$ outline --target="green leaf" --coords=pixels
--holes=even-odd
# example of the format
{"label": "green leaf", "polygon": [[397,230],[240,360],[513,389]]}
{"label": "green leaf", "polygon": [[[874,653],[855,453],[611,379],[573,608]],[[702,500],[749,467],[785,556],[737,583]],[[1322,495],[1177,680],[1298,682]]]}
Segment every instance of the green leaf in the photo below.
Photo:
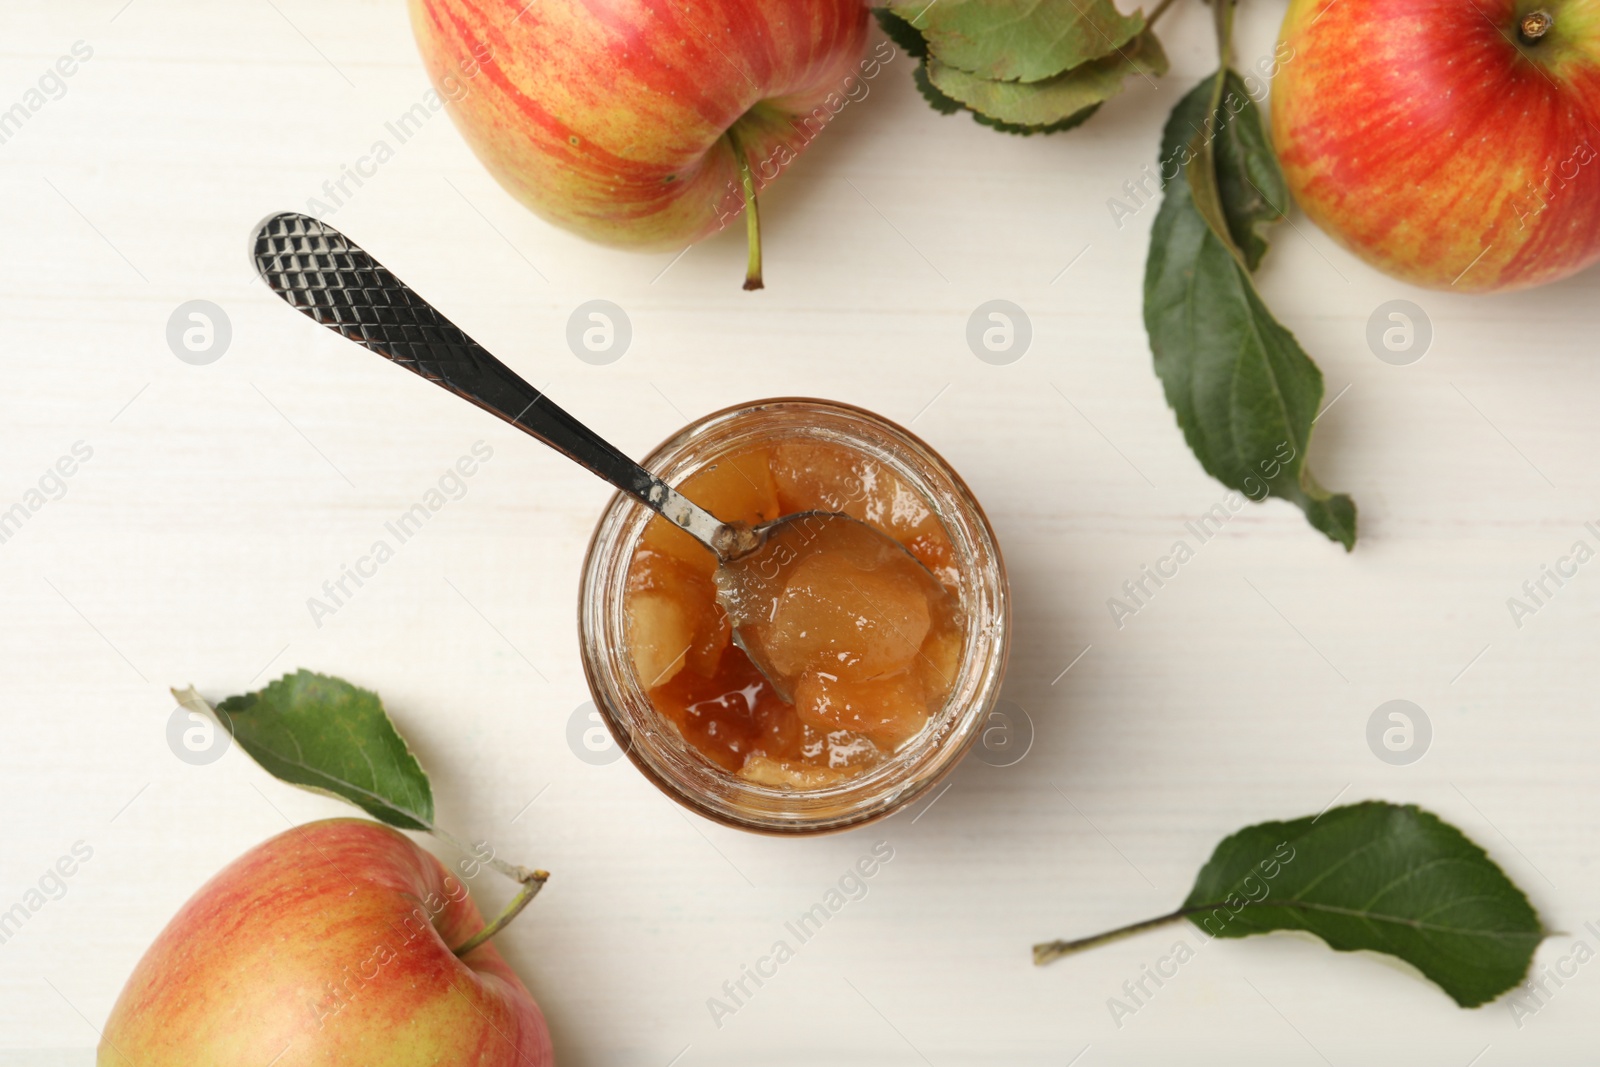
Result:
{"label": "green leaf", "polygon": [[1258,111],[1240,75],[1228,68],[1215,118],[1208,129],[1204,118],[1215,87],[1215,75],[1204,80],[1178,103],[1165,126],[1162,147],[1162,171],[1164,175],[1184,158],[1186,149],[1191,161],[1184,169],[1193,189],[1195,172],[1204,173],[1204,161],[1210,161],[1219,210],[1228,223],[1226,232],[1245,259],[1247,268],[1254,272],[1268,247],[1262,228],[1283,218],[1290,193]]}
{"label": "green leaf", "polygon": [[1056,132],[1072,128],[1087,120],[1098,108],[1098,104],[1089,107],[1058,122],[1042,126],[1017,125],[995,119],[972,110],[960,102],[946,95],[930,82],[926,61],[913,69],[913,79],[920,92],[934,110],[947,115],[962,112],[969,114],[979,124],[988,126],[1000,132],[1024,136]]}
{"label": "green leaf", "polygon": [[[1237,151],[1216,147],[1214,189],[1235,241],[1221,239],[1194,202],[1188,175],[1196,129],[1203,136],[1213,82],[1209,81],[1180,101],[1166,127],[1161,165],[1167,188],[1153,227],[1144,286],[1144,316],[1156,370],[1187,442],[1207,473],[1256,501],[1274,495],[1298,505],[1315,528],[1352,550],[1356,537],[1356,508],[1351,498],[1323,490],[1304,463],[1312,429],[1324,391],[1322,375],[1289,331],[1276,321],[1255,290],[1247,265],[1266,248],[1255,227],[1265,220],[1265,210],[1244,193],[1265,170],[1252,160],[1249,139],[1241,135]],[[1260,123],[1249,104],[1250,117],[1235,124]],[[1198,113],[1193,101],[1203,90]]]}
{"label": "green leaf", "polygon": [[925,61],[912,70],[911,77],[928,106],[943,115],[953,115],[962,110],[972,116],[973,121],[1005,133],[1014,133],[1026,138],[1037,133],[1054,133],[1060,130],[1069,130],[1080,124],[1099,108],[1098,104],[1047,126],[1020,126],[979,114],[960,101],[947,96],[928,78],[928,65]]}
{"label": "green leaf", "polygon": [[302,670],[275,681],[259,692],[232,697],[218,705],[219,718],[244,750],[273,775],[289,783],[346,799],[392,827],[414,830],[433,830],[434,805],[429,779],[390,720],[377,694],[336,678]]}
{"label": "green leaf", "polygon": [[1486,1003],[1520,983],[1545,932],[1527,897],[1478,846],[1455,828],[1419,808],[1373,801],[1332,809],[1319,816],[1250,826],[1223,840],[1201,871],[1184,907],[1189,921],[1211,936],[1233,938],[1280,930],[1308,930],[1339,951],[1372,950],[1407,960],[1464,1008]]}
{"label": "green leaf", "polygon": [[933,85],[929,77],[926,60],[913,69],[914,82],[925,99],[934,110],[946,115],[953,114],[968,109],[959,101],[948,96]]}
{"label": "green leaf", "polygon": [[1144,33],[1117,53],[1084,64],[1049,79],[1027,83],[999,81],[980,77],[931,58],[927,61],[928,79],[943,95],[996,122],[1033,130],[1068,128],[1085,120],[1099,105],[1121,91],[1125,78],[1132,74],[1159,76],[1168,70],[1167,58],[1154,34]]}
{"label": "green leaf", "polygon": [[974,111],[970,112],[974,121],[981,125],[987,126],[999,132],[1021,136],[1059,132],[1072,129],[1084,123],[1098,111],[1100,105],[1094,104],[1057,122],[1044,125],[1025,125],[1006,122]]}
{"label": "green leaf", "polygon": [[887,7],[872,8],[874,16],[890,41],[912,58],[925,58],[928,54],[927,44],[920,31],[903,18],[895,14]]}
{"label": "green leaf", "polygon": [[1045,79],[1116,51],[1146,27],[1142,13],[1123,16],[1109,0],[898,0],[889,5],[892,12],[921,32],[933,57],[947,65],[993,80],[1030,82]]}

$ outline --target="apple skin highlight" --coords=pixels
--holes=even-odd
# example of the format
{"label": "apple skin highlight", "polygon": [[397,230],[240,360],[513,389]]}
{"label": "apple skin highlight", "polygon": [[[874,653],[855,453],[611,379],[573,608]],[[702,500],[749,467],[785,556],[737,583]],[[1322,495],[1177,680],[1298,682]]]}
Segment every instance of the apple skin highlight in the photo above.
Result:
{"label": "apple skin highlight", "polygon": [[[1272,137],[1295,200],[1319,226],[1367,262],[1402,281],[1467,293],[1525,288],[1567,277],[1600,259],[1600,2],[1593,0],[1476,0],[1293,0],[1284,21],[1271,100]],[[1549,31],[1531,42],[1521,35],[1521,21],[1537,9],[1550,15]]]}
{"label": "apple skin highlight", "polygon": [[823,128],[861,81],[868,12],[861,0],[699,0],[692,4],[654,0],[409,0],[411,22],[427,69],[458,127],[485,166],[513,196],[547,221],[602,244],[644,251],[677,251],[736,220],[745,207],[733,144],[741,143],[759,191],[779,174]]}
{"label": "apple skin highlight", "polygon": [[211,879],[174,916],[135,968],[111,1013],[97,1054],[99,1067],[264,1067],[325,1067],[364,1063],[411,1067],[447,1063],[483,1067],[552,1067],[554,1058],[547,1024],[530,994],[491,942],[473,949],[463,961],[451,952],[485,924],[464,883],[405,836],[376,822],[335,818],[297,827],[254,847]]}

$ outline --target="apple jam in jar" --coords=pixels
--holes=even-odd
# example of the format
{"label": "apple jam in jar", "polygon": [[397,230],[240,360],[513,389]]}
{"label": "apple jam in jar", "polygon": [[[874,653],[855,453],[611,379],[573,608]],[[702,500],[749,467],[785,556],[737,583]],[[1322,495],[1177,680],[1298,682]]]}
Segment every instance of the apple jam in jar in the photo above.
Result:
{"label": "apple jam in jar", "polygon": [[722,520],[758,524],[801,512],[840,513],[868,524],[901,545],[850,535],[853,525],[819,515],[798,533],[806,547],[788,568],[758,635],[788,693],[765,678],[735,641],[717,594],[715,556],[687,535],[622,495],[613,499],[598,525],[584,569],[579,629],[590,688],[611,733],[640,769],[668,794],[701,814],[741,828],[782,833],[822,832],[857,825],[886,815],[919,796],[953,766],[977,736],[998,694],[1008,643],[1008,594],[1001,557],[988,521],[960,478],[928,446],[899,427],[861,409],[817,400],[769,400],[725,410],[693,423],[658,448],[643,464]]}

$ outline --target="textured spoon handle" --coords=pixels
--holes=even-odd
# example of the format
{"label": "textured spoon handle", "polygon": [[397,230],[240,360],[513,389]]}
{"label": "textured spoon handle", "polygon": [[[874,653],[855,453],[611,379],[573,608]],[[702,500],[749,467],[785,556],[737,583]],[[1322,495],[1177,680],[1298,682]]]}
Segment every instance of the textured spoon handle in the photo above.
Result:
{"label": "textured spoon handle", "polygon": [[264,220],[253,239],[252,258],[257,273],[285,301],[319,323],[486,410],[544,442],[652,508],[715,550],[719,521],[678,494],[527,383],[347,237],[323,221],[298,213],[279,213]]}

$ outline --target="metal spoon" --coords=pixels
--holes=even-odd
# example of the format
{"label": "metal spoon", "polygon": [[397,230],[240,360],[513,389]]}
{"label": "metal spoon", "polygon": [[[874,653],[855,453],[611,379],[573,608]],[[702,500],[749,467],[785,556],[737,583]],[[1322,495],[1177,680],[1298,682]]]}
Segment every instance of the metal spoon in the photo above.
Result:
{"label": "metal spoon", "polygon": [[[719,559],[716,579],[721,603],[729,612],[735,640],[784,700],[789,698],[793,673],[775,670],[759,639],[750,638],[781,589],[786,568],[826,542],[899,553],[914,560],[901,544],[874,528],[847,515],[815,511],[792,514],[758,526],[721,521],[651,474],[527,383],[347,237],[321,219],[287,211],[267,217],[256,230],[250,255],[258,275],[288,304],[330,329],[478,406],[561,452],[692,536]],[[948,595],[919,561],[932,598]]]}

